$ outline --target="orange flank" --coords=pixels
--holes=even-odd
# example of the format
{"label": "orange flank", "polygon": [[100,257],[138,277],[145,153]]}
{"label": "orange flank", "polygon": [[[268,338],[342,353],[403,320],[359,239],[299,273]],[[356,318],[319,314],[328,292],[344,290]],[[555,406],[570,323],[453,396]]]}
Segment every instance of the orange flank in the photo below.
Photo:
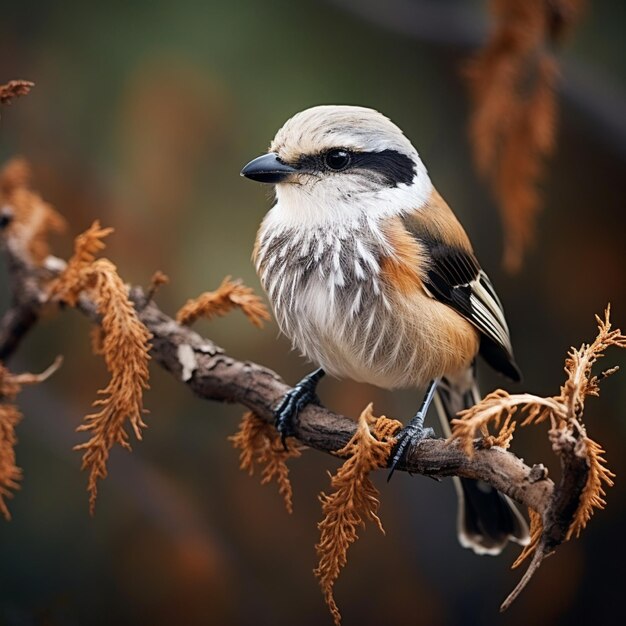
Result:
{"label": "orange flank", "polygon": [[385,225],[384,232],[388,241],[394,249],[394,255],[383,257],[381,261],[381,271],[386,283],[395,286],[399,292],[406,295],[417,290],[423,290],[422,282],[419,272],[419,268],[424,266],[427,259],[418,242],[404,227],[400,219],[395,217],[389,219]]}

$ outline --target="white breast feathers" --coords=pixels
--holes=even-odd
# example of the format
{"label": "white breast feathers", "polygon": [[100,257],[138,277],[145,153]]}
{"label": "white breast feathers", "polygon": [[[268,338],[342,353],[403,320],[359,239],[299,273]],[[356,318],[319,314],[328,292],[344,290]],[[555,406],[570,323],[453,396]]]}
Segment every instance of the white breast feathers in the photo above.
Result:
{"label": "white breast feathers", "polygon": [[[280,328],[303,354],[331,374],[388,388],[418,386],[441,374],[455,358],[454,348],[446,342],[444,333],[432,333],[433,329],[450,322],[457,314],[444,305],[434,301],[424,291],[418,291],[411,297],[399,301],[382,282],[380,259],[394,254],[376,221],[364,219],[355,224],[338,228],[267,228],[265,221],[259,232],[255,259],[258,273],[271,302]],[[471,360],[471,356],[461,358],[465,367]]]}

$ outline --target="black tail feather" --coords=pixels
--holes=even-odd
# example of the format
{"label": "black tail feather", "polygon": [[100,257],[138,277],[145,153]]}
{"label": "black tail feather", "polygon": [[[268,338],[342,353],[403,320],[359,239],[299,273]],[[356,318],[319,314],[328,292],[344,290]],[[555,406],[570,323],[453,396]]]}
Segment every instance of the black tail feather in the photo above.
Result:
{"label": "black tail feather", "polygon": [[[457,524],[458,538],[463,547],[471,548],[475,553],[495,555],[500,553],[510,540],[525,546],[529,541],[528,526],[516,506],[509,498],[482,481],[454,478],[455,486],[459,501]],[[481,398],[472,372],[468,372],[467,380],[462,382],[443,379],[438,388],[435,402],[444,433],[450,435],[449,421],[455,417],[459,411],[472,406]]]}
{"label": "black tail feather", "polygon": [[528,529],[526,523],[514,503],[506,496],[502,494],[484,482],[462,478],[460,481],[462,497],[459,497],[458,536],[461,545],[471,549],[478,554],[499,554],[510,540],[523,545],[528,543]]}

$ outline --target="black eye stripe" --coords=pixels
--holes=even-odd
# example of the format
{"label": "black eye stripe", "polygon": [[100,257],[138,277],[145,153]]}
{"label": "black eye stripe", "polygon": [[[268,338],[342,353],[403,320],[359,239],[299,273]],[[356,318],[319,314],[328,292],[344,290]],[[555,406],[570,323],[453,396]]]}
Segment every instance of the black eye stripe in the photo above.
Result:
{"label": "black eye stripe", "polygon": [[[388,149],[377,152],[363,152],[349,151],[351,157],[349,165],[341,171],[350,172],[358,169],[378,174],[385,186],[394,187],[400,184],[411,184],[416,173],[416,165],[410,157],[395,150]],[[310,155],[303,155],[293,166],[303,171],[314,173],[329,171],[324,161],[327,152]]]}
{"label": "black eye stripe", "polygon": [[353,167],[357,167],[362,169],[372,171],[381,176],[386,185],[393,187],[399,184],[411,184],[416,173],[416,166],[414,162],[410,157],[395,150],[388,149],[378,152],[367,152],[355,153],[353,159]]}

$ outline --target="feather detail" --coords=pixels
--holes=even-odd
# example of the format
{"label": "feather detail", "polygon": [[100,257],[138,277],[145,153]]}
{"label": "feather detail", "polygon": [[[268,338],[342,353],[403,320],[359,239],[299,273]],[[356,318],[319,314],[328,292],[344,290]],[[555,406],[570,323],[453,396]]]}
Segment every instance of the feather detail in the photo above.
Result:
{"label": "feather detail", "polygon": [[435,299],[448,305],[476,327],[481,334],[480,353],[493,368],[515,381],[519,381],[521,376],[513,358],[511,341],[502,306],[488,277],[479,264],[463,231],[463,238],[459,234],[460,225],[443,200],[434,192],[429,205],[402,216],[402,222],[407,231],[422,247],[422,257],[415,260],[415,267],[419,267],[425,290]]}
{"label": "feather detail", "polygon": [[383,256],[381,260],[381,274],[386,283],[392,285],[402,293],[406,295],[415,291],[424,290],[419,268],[428,263],[428,259],[423,248],[415,238],[411,236],[404,227],[400,218],[395,217],[385,220],[383,231],[391,250],[389,256]]}
{"label": "feather detail", "polygon": [[426,202],[421,205],[416,209],[406,212],[402,216],[402,221],[406,229],[413,235],[419,239],[436,240],[445,242],[466,252],[473,253],[470,241],[463,227],[449,206],[436,189],[433,188]]}
{"label": "feather detail", "polygon": [[[426,260],[423,246],[410,235],[397,217],[377,220],[365,218],[351,228],[309,228],[294,232],[289,228],[278,229],[261,226],[256,247],[256,263],[262,283],[267,292],[280,327],[300,351],[331,374],[388,388],[421,386],[432,378],[468,367],[478,351],[478,332],[451,308],[431,298],[423,287],[417,259]],[[316,251],[314,255],[302,253],[304,249]]]}

